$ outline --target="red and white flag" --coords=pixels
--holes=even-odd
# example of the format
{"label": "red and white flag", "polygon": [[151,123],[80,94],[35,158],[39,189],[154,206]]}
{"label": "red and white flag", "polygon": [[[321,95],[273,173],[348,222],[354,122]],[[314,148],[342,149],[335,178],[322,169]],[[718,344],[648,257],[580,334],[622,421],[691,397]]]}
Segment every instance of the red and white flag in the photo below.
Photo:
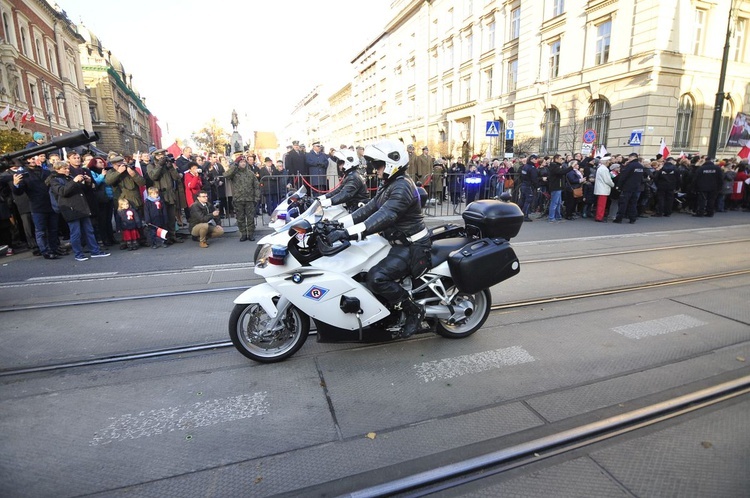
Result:
{"label": "red and white flag", "polygon": [[21,123],[25,123],[25,122],[29,121],[28,115],[29,117],[29,111],[27,110],[28,111],[24,111],[21,117]]}
{"label": "red and white flag", "polygon": [[665,159],[670,156],[670,151],[666,144],[664,138],[662,138],[660,143],[660,147],[659,152],[661,155],[663,159]]}
{"label": "red and white flag", "polygon": [[750,146],[745,145],[740,151],[739,151],[737,155],[742,159],[747,159],[750,155]]}
{"label": "red and white flag", "polygon": [[168,236],[168,231],[164,229],[160,228],[157,228],[156,231],[156,235],[161,238],[165,240],[167,240]]}
{"label": "red and white flag", "polygon": [[608,152],[605,146],[601,144],[597,155],[601,158],[605,157],[608,153]]}
{"label": "red and white flag", "polygon": [[0,118],[1,118],[6,121],[10,118],[7,117],[10,115],[10,109],[9,105],[6,105],[6,108],[2,111],[0,113]]}
{"label": "red and white flag", "polygon": [[32,123],[36,123],[36,119],[34,115],[32,114],[30,114],[30,115],[27,119],[28,122]]}

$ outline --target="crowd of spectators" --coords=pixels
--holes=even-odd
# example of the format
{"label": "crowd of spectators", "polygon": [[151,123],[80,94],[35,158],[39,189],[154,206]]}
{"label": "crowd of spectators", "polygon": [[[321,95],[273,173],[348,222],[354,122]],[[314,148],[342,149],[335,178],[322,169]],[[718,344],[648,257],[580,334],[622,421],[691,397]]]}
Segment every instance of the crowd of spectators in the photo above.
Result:
{"label": "crowd of spectators", "polygon": [[[335,147],[325,153],[323,145],[316,141],[309,152],[295,140],[280,160],[262,159],[252,152],[224,156],[214,152],[196,154],[187,146],[176,159],[162,149],[153,148],[134,157],[111,152],[105,157],[69,149],[62,159],[59,154],[40,154],[24,160],[14,160],[0,175],[0,246],[7,246],[7,256],[25,248],[47,259],[58,259],[74,250],[74,257],[81,261],[104,254],[106,247],[134,250],[140,247],[162,248],[192,238],[202,247],[208,247],[207,239],[222,235],[222,220],[233,217],[240,231],[240,241],[254,240],[255,218],[274,209],[289,192],[304,184],[314,196],[334,189],[342,174],[333,155]],[[457,215],[463,205],[479,199],[496,198],[506,190],[523,210],[525,222],[544,218],[553,224],[585,217],[600,222],[629,220],[632,224],[641,216],[669,217],[675,210],[695,216],[708,216],[729,210],[750,210],[748,162],[729,159],[714,162],[703,156],[643,160],[637,154],[591,158],[580,155],[524,156],[507,159],[471,158],[465,161],[430,156],[428,147],[423,147],[418,155],[409,144],[409,174],[427,190],[431,205],[449,204]],[[363,154],[363,147],[340,145],[356,151],[373,195],[378,183]],[[65,212],[75,199],[75,216]]]}

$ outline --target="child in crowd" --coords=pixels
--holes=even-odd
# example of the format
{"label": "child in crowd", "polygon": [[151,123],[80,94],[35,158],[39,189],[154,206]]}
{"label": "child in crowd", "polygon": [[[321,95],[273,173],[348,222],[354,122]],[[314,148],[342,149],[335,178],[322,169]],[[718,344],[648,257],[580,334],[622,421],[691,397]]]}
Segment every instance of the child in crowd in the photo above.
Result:
{"label": "child in crowd", "polygon": [[159,189],[156,187],[149,187],[147,191],[148,195],[144,204],[144,219],[145,219],[148,241],[152,249],[156,249],[159,247],[166,247],[165,240],[157,235],[157,228],[166,229],[169,225],[166,207],[159,195]]}
{"label": "child in crowd", "polygon": [[594,218],[594,205],[596,198],[594,193],[595,179],[595,174],[593,173],[589,175],[587,180],[583,182],[583,205],[582,218]]}
{"label": "child in crowd", "polygon": [[118,201],[118,209],[117,214],[120,221],[120,225],[122,234],[122,240],[128,249],[132,251],[138,249],[138,240],[140,237],[140,229],[142,222],[137,210],[131,207],[127,199],[121,198]]}

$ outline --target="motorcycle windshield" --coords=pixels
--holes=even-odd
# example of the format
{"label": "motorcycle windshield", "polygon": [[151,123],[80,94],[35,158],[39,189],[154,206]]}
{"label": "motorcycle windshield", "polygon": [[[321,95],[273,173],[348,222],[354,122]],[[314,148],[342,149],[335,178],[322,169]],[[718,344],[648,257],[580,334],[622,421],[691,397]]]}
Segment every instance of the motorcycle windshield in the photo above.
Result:
{"label": "motorcycle windshield", "polygon": [[324,210],[319,200],[315,199],[312,203],[309,208],[298,216],[290,220],[282,227],[276,229],[276,233],[288,231],[292,225],[301,220],[308,220],[312,226],[323,218]]}
{"label": "motorcycle windshield", "polygon": [[307,194],[307,189],[303,184],[299,189],[294,192],[290,192],[275,208],[270,215],[269,224],[273,223],[276,226],[280,220],[286,225],[287,225],[291,218],[287,215],[288,208],[293,198],[300,199],[304,199]]}

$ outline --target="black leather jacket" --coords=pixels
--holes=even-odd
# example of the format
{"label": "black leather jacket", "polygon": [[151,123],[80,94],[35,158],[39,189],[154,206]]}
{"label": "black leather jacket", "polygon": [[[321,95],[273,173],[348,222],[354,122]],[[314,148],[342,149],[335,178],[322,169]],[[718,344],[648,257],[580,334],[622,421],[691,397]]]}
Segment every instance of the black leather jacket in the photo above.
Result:
{"label": "black leather jacket", "polygon": [[356,168],[352,168],[346,173],[341,182],[337,187],[325,196],[331,200],[332,205],[344,204],[349,212],[353,212],[358,208],[360,203],[366,204],[370,199],[366,188],[365,180]]}
{"label": "black leather jacket", "polygon": [[408,175],[403,174],[396,177],[383,185],[376,195],[370,202],[353,213],[352,218],[355,224],[364,222],[366,228],[365,235],[383,232],[384,237],[390,241],[399,240],[404,236],[408,237],[418,233],[426,228],[422,213],[421,204],[416,185]]}

